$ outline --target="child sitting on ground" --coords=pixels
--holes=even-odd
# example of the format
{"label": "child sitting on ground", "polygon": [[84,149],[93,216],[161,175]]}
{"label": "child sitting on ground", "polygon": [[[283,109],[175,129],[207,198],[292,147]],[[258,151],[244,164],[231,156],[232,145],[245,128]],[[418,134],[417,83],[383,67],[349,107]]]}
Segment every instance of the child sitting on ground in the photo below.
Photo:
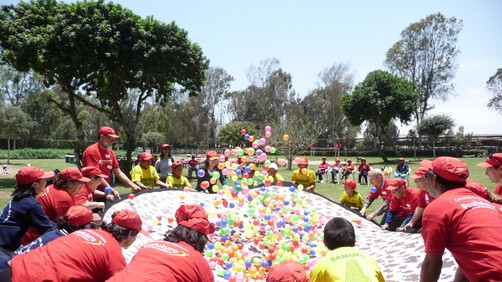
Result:
{"label": "child sitting on ground", "polygon": [[161,181],[160,182],[159,176],[152,163],[153,156],[149,152],[144,152],[139,155],[138,159],[140,163],[133,168],[130,173],[131,177],[131,181],[142,189],[153,189],[156,184],[167,189],[167,185]]}
{"label": "child sitting on ground", "polygon": [[191,188],[191,187],[190,183],[186,177],[182,175],[183,168],[182,167],[182,163],[178,161],[177,161],[172,164],[172,171],[173,175],[168,176],[166,180],[167,187],[169,188],[182,189],[185,187]]}
{"label": "child sitting on ground", "polygon": [[364,200],[362,196],[356,191],[357,187],[357,185],[355,181],[350,179],[345,181],[344,186],[344,191],[340,199],[340,203],[345,207],[355,210],[361,210],[364,204]]}

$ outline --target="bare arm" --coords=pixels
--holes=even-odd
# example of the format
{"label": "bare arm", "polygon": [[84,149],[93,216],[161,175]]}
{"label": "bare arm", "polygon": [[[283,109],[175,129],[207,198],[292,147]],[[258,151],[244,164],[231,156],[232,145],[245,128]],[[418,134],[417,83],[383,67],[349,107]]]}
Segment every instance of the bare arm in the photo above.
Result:
{"label": "bare arm", "polygon": [[155,181],[155,185],[156,184],[162,187],[167,188],[171,188],[169,185],[163,182],[158,179]]}
{"label": "bare arm", "polygon": [[[136,191],[137,192],[141,191],[142,187],[141,189],[140,186],[134,183],[118,168],[117,168],[113,170],[113,171],[118,179],[123,183],[125,184]],[[142,188],[145,189],[147,188]]]}
{"label": "bare arm", "polygon": [[88,201],[80,205],[86,207],[92,210],[93,209],[104,209],[105,205],[105,203],[103,202],[92,202]]}
{"label": "bare arm", "polygon": [[465,276],[464,275],[462,271],[459,266],[459,268],[457,268],[453,282],[469,282]]}
{"label": "bare arm", "polygon": [[439,279],[441,271],[442,265],[442,255],[428,254],[427,253],[422,264],[421,270],[420,281],[423,282],[437,281]]}

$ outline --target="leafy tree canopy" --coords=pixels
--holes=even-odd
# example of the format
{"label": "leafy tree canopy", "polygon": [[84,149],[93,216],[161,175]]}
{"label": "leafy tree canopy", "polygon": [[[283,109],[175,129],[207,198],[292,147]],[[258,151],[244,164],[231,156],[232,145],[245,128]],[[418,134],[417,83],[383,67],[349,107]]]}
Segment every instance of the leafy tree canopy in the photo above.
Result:
{"label": "leafy tree canopy", "polygon": [[499,68],[495,74],[487,81],[487,88],[492,92],[493,96],[490,100],[488,104],[488,108],[495,110],[502,114],[502,68]]}

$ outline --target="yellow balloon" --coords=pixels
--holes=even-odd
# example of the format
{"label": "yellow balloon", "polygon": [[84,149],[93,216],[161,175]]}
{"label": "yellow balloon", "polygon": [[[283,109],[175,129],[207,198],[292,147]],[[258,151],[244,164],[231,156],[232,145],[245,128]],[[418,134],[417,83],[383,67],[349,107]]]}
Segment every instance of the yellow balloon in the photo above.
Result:
{"label": "yellow balloon", "polygon": [[302,184],[299,184],[298,186],[298,190],[303,191],[304,187]]}
{"label": "yellow balloon", "polygon": [[255,154],[255,152],[254,148],[248,148],[247,153],[250,157],[251,156]]}
{"label": "yellow balloon", "polygon": [[302,174],[307,175],[308,171],[308,169],[307,168],[303,168],[301,171]]}
{"label": "yellow balloon", "polygon": [[285,134],[284,136],[283,134],[283,139],[284,141],[288,141],[289,139],[289,135]]}
{"label": "yellow balloon", "polygon": [[212,178],[211,177],[210,182],[211,184],[215,184],[217,180],[218,179]]}
{"label": "yellow balloon", "polygon": [[249,167],[251,170],[255,170],[255,164],[254,163],[250,163],[249,166]]}
{"label": "yellow balloon", "polygon": [[244,163],[244,165],[247,161],[247,157],[246,156],[242,156],[241,159],[242,163]]}
{"label": "yellow balloon", "polygon": [[225,168],[225,164],[223,163],[218,163],[218,168],[221,170]]}

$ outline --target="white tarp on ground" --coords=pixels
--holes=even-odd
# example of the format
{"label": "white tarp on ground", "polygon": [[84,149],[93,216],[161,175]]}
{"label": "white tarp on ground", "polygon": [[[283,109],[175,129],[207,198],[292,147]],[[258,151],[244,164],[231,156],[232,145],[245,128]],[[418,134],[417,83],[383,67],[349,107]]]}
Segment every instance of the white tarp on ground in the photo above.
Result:
{"label": "white tarp on ground", "polygon": [[[302,192],[291,192],[288,187],[274,187],[258,188],[250,190],[248,197],[241,196],[240,204],[238,198],[233,198],[229,195],[222,195],[177,191],[161,191],[139,194],[132,200],[124,200],[110,207],[103,218],[106,222],[110,222],[113,211],[123,209],[129,209],[137,211],[143,220],[143,229],[152,231],[149,237],[139,234],[135,243],[128,249],[123,251],[128,263],[140,247],[147,242],[163,238],[163,234],[176,226],[175,222],[168,223],[168,219],[173,219],[176,210],[182,202],[189,204],[203,204],[210,217],[210,221],[217,223],[217,228],[212,242],[221,237],[218,214],[241,220],[246,228],[230,228],[241,235],[239,239],[230,239],[244,244],[243,250],[249,251],[249,257],[262,257],[266,250],[258,250],[252,238],[248,240],[244,234],[248,229],[247,237],[256,218],[261,225],[263,238],[273,230],[276,235],[281,228],[270,227],[264,219],[265,214],[277,223],[282,219],[295,231],[294,227],[310,225],[312,229],[313,238],[318,239],[324,227],[324,223],[332,217],[344,217],[354,222],[356,233],[356,246],[373,256],[377,261],[387,281],[419,281],[421,263],[425,255],[421,234],[411,234],[383,231],[376,225],[364,219],[358,225],[354,220],[357,216],[318,194]],[[443,268],[440,281],[452,281],[457,266],[450,253],[446,252],[443,258]],[[271,212],[263,211],[264,207],[262,200],[266,203],[275,196],[277,211]],[[322,241],[318,240],[310,243],[307,247],[318,251],[324,247]],[[270,239],[291,241],[295,238],[288,236],[275,236]],[[310,259],[314,261],[322,255],[317,251]],[[214,272],[217,281],[227,281],[222,277],[217,277],[217,268]],[[303,240],[299,240],[301,244],[300,249],[308,243]],[[291,217],[296,214],[296,221],[293,225]],[[224,208],[223,198],[230,207]],[[302,220],[306,217],[311,217],[309,222]],[[379,199],[373,204],[381,204]],[[294,207],[290,207],[294,202],[298,204]],[[229,273],[236,275],[230,268]],[[224,271],[220,267],[220,274]],[[293,234],[292,230],[286,233]],[[282,202],[280,196],[284,197]]]}

